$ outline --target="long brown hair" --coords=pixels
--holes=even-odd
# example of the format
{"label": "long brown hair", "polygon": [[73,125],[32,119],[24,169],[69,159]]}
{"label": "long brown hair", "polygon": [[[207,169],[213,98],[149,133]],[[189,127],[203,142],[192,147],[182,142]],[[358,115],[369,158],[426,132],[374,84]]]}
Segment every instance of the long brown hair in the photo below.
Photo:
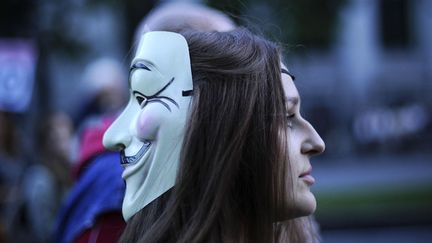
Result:
{"label": "long brown hair", "polygon": [[301,225],[293,221],[278,224],[278,208],[290,192],[291,178],[289,167],[286,137],[285,102],[281,81],[280,52],[276,45],[243,29],[239,29],[229,32],[199,32],[193,31],[183,32],[189,46],[194,86],[190,118],[186,131],[176,186],[139,212],[130,220],[121,240],[125,242],[267,242],[285,241],[289,238],[302,239]]}

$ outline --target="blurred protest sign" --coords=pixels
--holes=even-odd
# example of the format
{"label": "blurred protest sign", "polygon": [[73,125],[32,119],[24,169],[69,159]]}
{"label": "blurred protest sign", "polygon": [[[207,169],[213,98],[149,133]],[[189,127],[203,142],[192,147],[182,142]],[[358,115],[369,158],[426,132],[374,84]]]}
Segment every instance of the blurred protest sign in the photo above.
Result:
{"label": "blurred protest sign", "polygon": [[19,112],[24,112],[28,107],[32,96],[35,77],[36,61],[36,52],[33,41],[22,39],[0,39],[0,111]]}

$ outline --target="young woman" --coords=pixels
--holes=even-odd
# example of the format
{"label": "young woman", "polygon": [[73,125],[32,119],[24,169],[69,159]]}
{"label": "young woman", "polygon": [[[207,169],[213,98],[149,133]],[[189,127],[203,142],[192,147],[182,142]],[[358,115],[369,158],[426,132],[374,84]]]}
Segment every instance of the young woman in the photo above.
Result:
{"label": "young woman", "polygon": [[316,206],[315,198],[309,189],[314,184],[309,158],[324,151],[324,143],[314,129],[300,114],[300,98],[293,81],[293,77],[282,63],[280,49],[274,44],[243,29],[227,32],[184,32],[180,35],[168,32],[149,32],[143,36],[131,66],[130,81],[131,98],[129,104],[105,134],[104,145],[122,152],[121,162],[125,167],[122,177],[126,180],[126,193],[123,204],[123,214],[128,223],[122,238],[123,242],[302,242],[310,240],[310,226],[300,217],[312,214]]}

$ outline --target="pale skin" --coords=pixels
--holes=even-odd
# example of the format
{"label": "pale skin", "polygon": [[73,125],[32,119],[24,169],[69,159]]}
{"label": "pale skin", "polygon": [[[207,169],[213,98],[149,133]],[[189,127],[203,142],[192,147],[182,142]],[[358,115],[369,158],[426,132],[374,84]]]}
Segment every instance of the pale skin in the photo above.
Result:
{"label": "pale skin", "polygon": [[287,206],[287,210],[292,215],[289,217],[298,217],[310,215],[316,210],[316,200],[309,188],[315,183],[315,179],[311,176],[312,168],[309,158],[322,153],[325,149],[325,143],[310,123],[301,116],[300,111],[300,97],[297,89],[286,67],[282,63],[282,84],[286,100],[286,115],[288,123],[287,137],[290,166],[293,182],[292,186],[294,198],[288,199]]}

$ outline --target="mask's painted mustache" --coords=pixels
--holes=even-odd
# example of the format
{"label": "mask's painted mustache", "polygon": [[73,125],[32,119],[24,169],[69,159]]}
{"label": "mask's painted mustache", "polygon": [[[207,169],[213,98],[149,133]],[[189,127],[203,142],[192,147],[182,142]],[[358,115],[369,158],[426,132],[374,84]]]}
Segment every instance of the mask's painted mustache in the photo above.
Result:
{"label": "mask's painted mustache", "polygon": [[131,156],[126,156],[124,150],[122,150],[120,154],[121,160],[121,164],[124,165],[130,165],[135,164],[142,158],[149,148],[150,148],[151,144],[150,142],[144,142],[143,146],[141,148],[135,155]]}

